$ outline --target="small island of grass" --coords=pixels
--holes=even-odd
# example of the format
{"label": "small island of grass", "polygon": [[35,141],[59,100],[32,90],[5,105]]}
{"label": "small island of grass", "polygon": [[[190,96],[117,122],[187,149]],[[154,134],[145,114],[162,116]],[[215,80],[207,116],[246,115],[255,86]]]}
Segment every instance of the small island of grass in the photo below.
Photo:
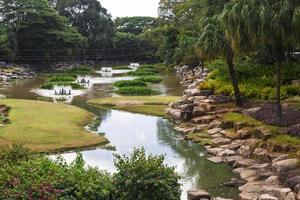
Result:
{"label": "small island of grass", "polygon": [[117,97],[101,98],[88,101],[88,103],[94,106],[99,107],[106,107],[115,109],[120,110],[128,111],[129,112],[145,114],[157,116],[164,117],[165,115],[164,109],[172,102],[178,101],[180,97],[174,96],[127,96],[125,97]]}
{"label": "small island of grass", "polygon": [[93,114],[73,106],[62,104],[56,104],[47,102],[23,100],[5,99],[1,99],[0,104],[4,104],[11,107],[9,114],[10,123],[0,128],[0,146],[5,145],[10,145],[14,143],[19,143],[23,144],[28,148],[36,152],[53,152],[95,146],[106,143],[107,139],[101,136],[90,133],[83,128],[91,122],[94,116]]}

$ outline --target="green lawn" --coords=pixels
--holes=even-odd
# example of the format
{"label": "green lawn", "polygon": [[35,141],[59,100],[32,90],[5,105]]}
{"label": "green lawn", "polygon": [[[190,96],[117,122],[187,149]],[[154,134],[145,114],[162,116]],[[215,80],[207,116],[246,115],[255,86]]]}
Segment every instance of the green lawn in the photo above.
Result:
{"label": "green lawn", "polygon": [[1,99],[0,104],[6,104],[12,108],[9,113],[10,124],[0,127],[0,145],[10,145],[14,143],[19,143],[23,144],[27,147],[36,152],[52,152],[99,145],[107,142],[106,138],[88,132],[83,128],[94,118],[93,114],[73,106],[62,104],[57,104],[39,101],[5,99]]}
{"label": "green lawn", "polygon": [[139,113],[157,116],[163,117],[165,114],[164,110],[167,106],[169,104],[172,102],[178,101],[181,97],[173,96],[130,96],[128,97],[117,97],[101,98],[88,101],[89,104],[100,107],[108,107],[120,110],[122,110],[135,113]]}

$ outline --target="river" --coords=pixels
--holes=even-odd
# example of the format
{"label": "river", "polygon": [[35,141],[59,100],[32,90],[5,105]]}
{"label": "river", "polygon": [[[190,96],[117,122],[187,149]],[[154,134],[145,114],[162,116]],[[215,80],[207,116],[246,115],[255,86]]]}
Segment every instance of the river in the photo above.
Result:
{"label": "river", "polygon": [[[105,137],[109,139],[111,145],[116,147],[116,151],[105,150],[100,148],[82,151],[83,157],[87,165],[97,167],[102,170],[106,170],[113,173],[115,170],[113,163],[113,153],[129,155],[134,147],[144,147],[147,153],[151,153],[157,155],[164,154],[167,165],[175,167],[177,172],[181,175],[182,193],[182,200],[186,200],[186,190],[194,188],[196,189],[201,188],[207,190],[214,196],[237,199],[238,195],[238,189],[225,187],[221,184],[231,180],[231,178],[235,177],[231,171],[231,167],[225,164],[214,164],[206,159],[206,151],[199,145],[188,141],[184,141],[178,132],[174,131],[170,122],[163,118],[108,109],[100,109],[87,105],[86,101],[90,99],[105,97],[113,95],[113,88],[111,84],[96,84],[84,95],[75,97],[70,104],[91,111],[102,119],[101,125],[98,128],[99,131],[105,133]],[[50,99],[39,96],[31,91],[33,88],[37,88],[43,81],[43,77],[38,77],[34,79],[19,81],[14,83],[10,86],[2,88],[2,93],[9,98],[40,100],[49,101]],[[166,95],[182,95],[182,90],[179,78],[172,73],[164,74],[164,79],[162,83],[152,86],[158,89]],[[70,163],[76,156],[75,152],[61,154]]]}

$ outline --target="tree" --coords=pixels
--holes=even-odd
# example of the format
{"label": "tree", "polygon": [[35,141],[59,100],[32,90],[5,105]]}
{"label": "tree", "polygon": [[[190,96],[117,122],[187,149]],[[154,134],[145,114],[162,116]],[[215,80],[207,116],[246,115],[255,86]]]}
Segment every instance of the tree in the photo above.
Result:
{"label": "tree", "polygon": [[233,42],[235,49],[240,49],[244,50],[255,49],[255,44],[259,43],[271,50],[273,56],[275,61],[276,80],[276,97],[278,122],[280,123],[282,116],[282,110],[280,92],[281,94],[281,69],[283,62],[290,51],[294,47],[300,42],[300,2],[296,0],[234,0],[228,5],[224,11],[223,17],[224,27],[227,27],[226,33],[228,38],[234,39]]}
{"label": "tree", "polygon": [[53,8],[52,9],[46,0],[34,1],[36,0],[4,0],[0,3],[0,7],[7,13],[3,13],[3,21],[6,25],[10,33],[9,38],[10,47],[16,57],[16,61],[32,61],[59,60],[68,57],[68,58],[77,52],[81,47],[85,45],[85,38],[80,35],[75,29],[67,25],[67,20],[63,17],[59,16]]}
{"label": "tree", "polygon": [[111,49],[113,46],[113,41],[114,31],[113,22],[110,15],[105,8],[101,5],[99,1],[95,0],[51,0],[54,7],[59,13],[59,14],[68,18],[71,25],[77,29],[79,33],[88,39],[88,43],[87,48],[90,50],[85,54],[92,59],[97,57],[98,54],[104,54],[107,49]]}
{"label": "tree", "polygon": [[233,50],[231,46],[231,41],[227,40],[225,37],[224,33],[218,24],[219,22],[217,18],[217,17],[214,18],[207,22],[207,26],[203,29],[203,33],[200,37],[196,46],[201,57],[210,60],[217,58],[221,56],[225,57],[227,64],[228,70],[231,80],[234,91],[235,98],[236,104],[237,106],[241,106],[243,104],[242,100],[242,96],[238,85],[238,81],[234,67],[234,54]]}
{"label": "tree", "polygon": [[157,23],[157,19],[152,17],[123,17],[119,18],[119,17],[114,20],[114,26],[117,32],[122,32],[129,33],[133,34],[138,35],[144,32],[144,30],[149,29],[156,27]]}

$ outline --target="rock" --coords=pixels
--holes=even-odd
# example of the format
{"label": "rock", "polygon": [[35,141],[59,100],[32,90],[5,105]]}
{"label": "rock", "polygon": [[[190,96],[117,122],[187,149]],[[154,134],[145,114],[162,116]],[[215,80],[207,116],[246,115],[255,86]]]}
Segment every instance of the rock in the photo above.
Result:
{"label": "rock", "polygon": [[208,124],[215,120],[216,118],[216,116],[212,115],[205,115],[207,116],[197,117],[192,119],[192,122],[198,124]]}
{"label": "rock", "polygon": [[221,146],[221,148],[233,150],[237,150],[238,149],[246,142],[242,140],[235,140],[230,144]]}
{"label": "rock", "polygon": [[250,158],[252,153],[252,151],[250,147],[248,146],[242,145],[237,151],[238,154],[244,157]]}
{"label": "rock", "polygon": [[222,124],[222,128],[225,129],[229,129],[234,128],[234,123],[230,121],[223,121]]}
{"label": "rock", "polygon": [[239,130],[238,129],[237,134],[239,139],[245,139],[249,138],[254,135],[255,131],[253,128],[243,128]]}
{"label": "rock", "polygon": [[218,156],[222,157],[226,157],[235,155],[235,151],[227,149],[225,149],[225,150],[219,153]]}
{"label": "rock", "polygon": [[225,150],[221,148],[210,148],[206,150],[208,151],[208,153],[213,155],[217,155],[221,152]]}
{"label": "rock", "polygon": [[300,190],[297,195],[297,199],[300,200]]}
{"label": "rock", "polygon": [[234,156],[229,156],[224,158],[224,162],[225,162],[232,165],[238,160],[242,160],[244,158],[241,156],[236,155]]}
{"label": "rock", "polygon": [[290,177],[287,181],[287,186],[293,190],[294,190],[295,186],[299,184],[300,184],[300,173],[299,176]]}
{"label": "rock", "polygon": [[254,136],[259,139],[265,140],[269,139],[272,135],[272,132],[271,134],[270,130],[263,128],[257,128],[254,133]]}
{"label": "rock", "polygon": [[208,126],[209,129],[218,128],[220,128],[222,124],[221,121],[217,120],[215,120],[211,122]]}
{"label": "rock", "polygon": [[166,110],[167,114],[173,119],[176,120],[180,120],[181,118],[181,110],[179,109],[170,109],[170,108]]}
{"label": "rock", "polygon": [[197,106],[198,107],[194,107],[193,112],[193,117],[198,117],[203,115],[207,112],[206,111],[204,108]]}
{"label": "rock", "polygon": [[286,160],[278,161],[273,163],[272,166],[277,172],[285,171],[294,169],[298,167],[299,165],[299,160],[297,159],[288,159]]}
{"label": "rock", "polygon": [[206,159],[214,163],[222,163],[223,162],[222,158],[218,157],[210,157],[212,158],[208,158]]}
{"label": "rock", "polygon": [[233,179],[229,182],[225,182],[227,183],[222,184],[222,186],[231,187],[239,187],[245,184],[247,182],[245,180],[232,178]]}
{"label": "rock", "polygon": [[213,138],[218,138],[222,137],[222,135],[218,133],[210,136]]}
{"label": "rock", "polygon": [[232,101],[234,100],[229,96],[221,95],[219,95],[215,96],[217,95],[211,95],[210,94],[209,99],[217,103],[228,103]]}
{"label": "rock", "polygon": [[293,136],[295,136],[300,137],[300,124],[296,124],[296,125],[291,126],[285,129],[285,132]]}
{"label": "rock", "polygon": [[194,95],[197,96],[209,96],[213,94],[213,90],[200,90],[199,95]]}
{"label": "rock", "polygon": [[228,144],[232,141],[230,139],[222,138],[215,138],[211,140],[212,143],[216,145],[223,145]]}
{"label": "rock", "polygon": [[255,114],[260,110],[261,110],[261,107],[256,107],[248,109],[242,111],[242,114],[249,116],[253,116]]}
{"label": "rock", "polygon": [[268,194],[263,194],[259,196],[259,200],[280,200],[278,198]]}
{"label": "rock", "polygon": [[214,200],[231,200],[233,199],[228,199],[219,197],[215,197],[217,198],[214,198]]}
{"label": "rock", "polygon": [[239,194],[240,199],[243,200],[254,200],[258,198],[259,196],[259,194],[254,192],[254,193],[243,192]]}
{"label": "rock", "polygon": [[213,128],[215,129],[211,129],[207,131],[208,134],[213,135],[220,132],[222,129],[220,128]]}
{"label": "rock", "polygon": [[246,170],[242,170],[240,174],[241,178],[248,181],[252,181],[255,180],[256,172],[256,170],[248,170],[244,169]]}
{"label": "rock", "polygon": [[282,188],[280,186],[276,185],[265,185],[267,184],[263,185],[260,189],[260,192],[263,194],[269,194],[278,198],[281,198],[282,194],[281,191],[282,193]]}
{"label": "rock", "polygon": [[270,156],[269,155],[267,150],[265,149],[260,148],[256,148],[253,153],[254,159],[255,157],[258,161],[263,162],[270,162],[271,160]]}
{"label": "rock", "polygon": [[278,184],[279,180],[278,182],[278,176],[271,176],[264,181],[268,184]]}
{"label": "rock", "polygon": [[187,196],[188,200],[199,200],[204,198],[205,199],[211,199],[211,197],[209,193],[203,190],[191,190],[187,191],[188,196],[187,194]]}
{"label": "rock", "polygon": [[276,162],[284,160],[285,160],[290,156],[288,154],[285,154],[281,155],[277,157],[272,160],[273,163]]}
{"label": "rock", "polygon": [[300,192],[300,183],[298,184],[294,187],[294,191],[297,193],[298,192]]}
{"label": "rock", "polygon": [[268,163],[264,163],[262,164],[256,164],[249,167],[249,169],[257,169],[255,170],[268,168],[270,167],[270,164]]}
{"label": "rock", "polygon": [[245,122],[238,122],[234,123],[234,130],[237,131],[241,129],[249,126],[249,124]]}
{"label": "rock", "polygon": [[292,192],[290,192],[285,198],[285,200],[297,200],[296,197],[296,195]]}
{"label": "rock", "polygon": [[236,167],[247,167],[257,164],[254,160],[250,159],[246,159],[242,158],[244,159],[237,159],[234,165]]}

